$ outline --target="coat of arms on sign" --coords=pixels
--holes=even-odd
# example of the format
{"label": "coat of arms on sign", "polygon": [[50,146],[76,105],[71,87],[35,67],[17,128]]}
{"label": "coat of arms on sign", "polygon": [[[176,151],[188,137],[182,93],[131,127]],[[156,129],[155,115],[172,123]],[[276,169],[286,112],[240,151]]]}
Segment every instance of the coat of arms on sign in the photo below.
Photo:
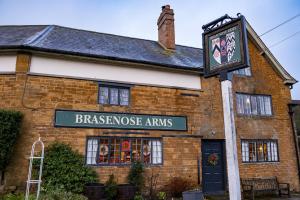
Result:
{"label": "coat of arms on sign", "polygon": [[233,30],[232,32],[225,34],[227,35],[222,35],[219,37],[212,40],[212,53],[214,60],[220,64],[222,64],[228,62],[230,62],[235,52],[235,45],[236,47],[235,38],[235,33]]}

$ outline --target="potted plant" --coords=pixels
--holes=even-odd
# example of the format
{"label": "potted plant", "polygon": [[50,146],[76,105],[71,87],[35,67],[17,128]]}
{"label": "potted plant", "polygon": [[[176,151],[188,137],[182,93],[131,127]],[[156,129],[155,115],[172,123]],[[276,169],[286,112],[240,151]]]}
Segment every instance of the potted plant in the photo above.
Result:
{"label": "potted plant", "polygon": [[105,184],[105,196],[107,200],[115,200],[117,198],[118,194],[118,187],[117,183],[113,174],[112,173],[109,177],[108,181]]}
{"label": "potted plant", "polygon": [[84,190],[84,195],[90,200],[98,200],[104,198],[105,187],[104,184],[100,183],[89,183],[85,185]]}
{"label": "potted plant", "polygon": [[129,200],[134,199],[135,196],[137,192],[141,193],[142,188],[144,184],[144,175],[143,177],[144,169],[144,164],[139,161],[132,163],[129,174],[128,175],[128,183],[130,184],[122,184],[118,185],[118,199],[123,200]]}

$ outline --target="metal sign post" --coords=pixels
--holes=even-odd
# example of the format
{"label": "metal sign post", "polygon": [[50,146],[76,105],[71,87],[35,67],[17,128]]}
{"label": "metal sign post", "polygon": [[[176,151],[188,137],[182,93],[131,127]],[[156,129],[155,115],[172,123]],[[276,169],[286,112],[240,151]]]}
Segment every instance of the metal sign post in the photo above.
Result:
{"label": "metal sign post", "polygon": [[227,170],[228,178],[229,192],[230,200],[240,200],[241,198],[240,182],[239,169],[237,151],[236,136],[236,132],[233,107],[232,86],[232,81],[227,79],[223,80],[221,78],[221,82],[222,98],[223,104],[224,126],[225,132],[226,150]]}

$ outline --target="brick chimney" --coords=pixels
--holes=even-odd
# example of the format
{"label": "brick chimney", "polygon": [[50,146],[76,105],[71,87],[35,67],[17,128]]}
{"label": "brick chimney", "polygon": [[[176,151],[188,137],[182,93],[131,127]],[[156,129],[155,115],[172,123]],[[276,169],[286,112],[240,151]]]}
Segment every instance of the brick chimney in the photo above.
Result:
{"label": "brick chimney", "polygon": [[167,49],[174,50],[175,48],[175,40],[174,21],[174,14],[173,9],[170,8],[170,5],[164,5],[166,6],[162,6],[162,11],[159,17],[157,22],[158,28],[158,41],[163,47]]}

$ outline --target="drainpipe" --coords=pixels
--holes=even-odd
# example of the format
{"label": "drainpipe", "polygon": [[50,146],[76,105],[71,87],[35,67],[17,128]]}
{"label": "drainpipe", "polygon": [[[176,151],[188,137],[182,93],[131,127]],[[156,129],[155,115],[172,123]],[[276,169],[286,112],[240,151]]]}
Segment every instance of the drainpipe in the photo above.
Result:
{"label": "drainpipe", "polygon": [[298,173],[298,177],[300,183],[300,170],[299,155],[299,151],[298,142],[296,130],[295,125],[294,116],[293,105],[291,104],[289,104],[289,113],[291,121],[294,141],[296,153],[297,163]]}

